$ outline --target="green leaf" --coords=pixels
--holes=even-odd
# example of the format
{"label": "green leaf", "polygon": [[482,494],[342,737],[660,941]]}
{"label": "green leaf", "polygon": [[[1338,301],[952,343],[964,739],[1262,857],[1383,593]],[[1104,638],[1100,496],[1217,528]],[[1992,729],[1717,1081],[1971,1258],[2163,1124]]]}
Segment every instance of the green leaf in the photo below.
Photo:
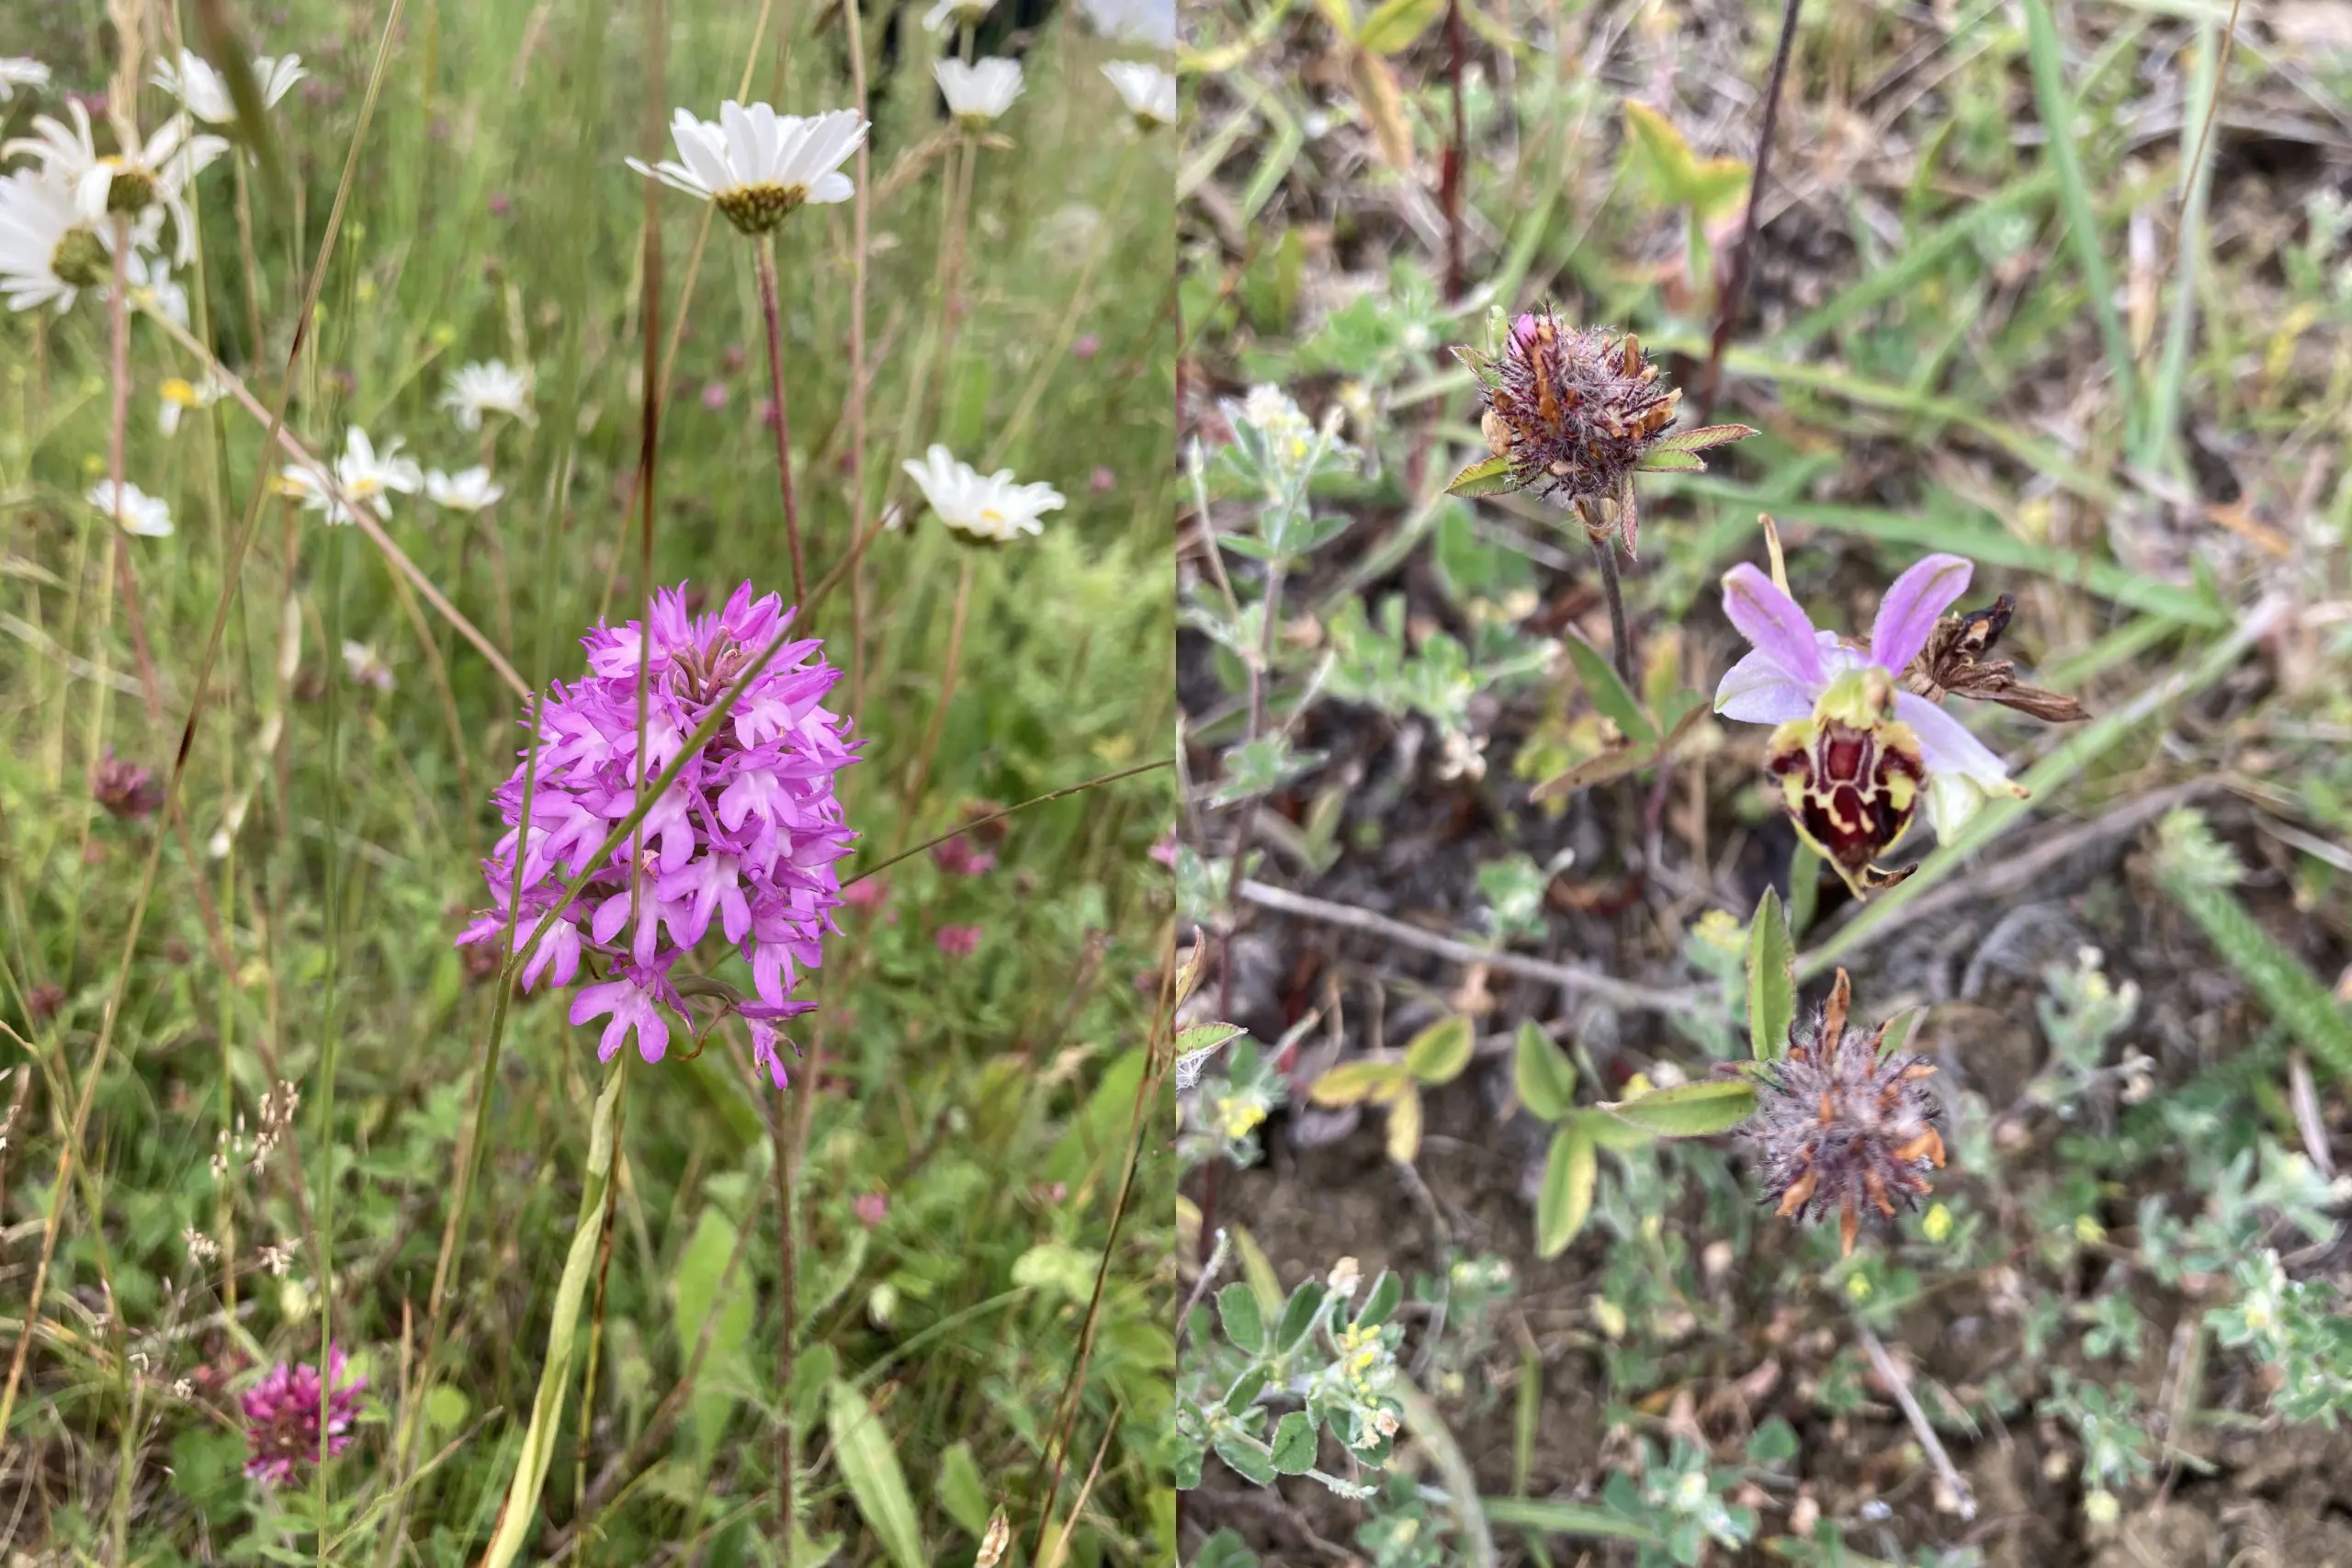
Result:
{"label": "green leaf", "polygon": [[1402,1284],[1398,1276],[1385,1269],[1374,1280],[1363,1307],[1354,1317],[1352,1325],[1358,1328],[1374,1328],[1385,1325],[1401,1301]]}
{"label": "green leaf", "polygon": [[1592,1137],[1579,1118],[1555,1130],[1547,1156],[1538,1198],[1536,1225],[1538,1256],[1547,1259],[1558,1256],[1581,1229],[1590,1212],[1597,1177],[1597,1154]]}
{"label": "green leaf", "polygon": [[1464,468],[1447,487],[1447,494],[1458,497],[1473,499],[1509,491],[1520,488],[1513,479],[1508,457],[1497,455],[1473,463]]}
{"label": "green leaf", "polygon": [[1446,1083],[1459,1076],[1471,1059],[1475,1047],[1475,1034],[1470,1018],[1457,1014],[1420,1031],[1405,1047],[1404,1067],[1414,1078],[1431,1086]]}
{"label": "green leaf", "polygon": [[1327,1289],[1318,1281],[1310,1280],[1300,1283],[1283,1305],[1275,1331],[1272,1348],[1278,1353],[1288,1351],[1301,1342],[1310,1330],[1324,1302]]}
{"label": "green leaf", "polygon": [[1249,1368],[1238,1379],[1226,1396],[1225,1407],[1228,1415],[1238,1416],[1250,1408],[1265,1388],[1270,1379],[1270,1374],[1266,1367],[1260,1365]]}
{"label": "green leaf", "polygon": [[1357,39],[1361,47],[1378,54],[1394,55],[1412,44],[1445,9],[1445,0],[1384,0],[1365,19]]}
{"label": "green leaf", "polygon": [[1361,1059],[1341,1064],[1320,1076],[1309,1089],[1309,1100],[1320,1105],[1342,1105],[1366,1102],[1384,1104],[1396,1100],[1410,1083],[1406,1066],[1397,1061]]}
{"label": "green leaf", "polygon": [[1757,1061],[1777,1061],[1785,1052],[1795,1012],[1794,947],[1778,892],[1768,886],[1758,905],[1750,925],[1746,958],[1747,1015],[1752,1054]]}
{"label": "green leaf", "polygon": [[1668,205],[1691,207],[1702,220],[1719,217],[1736,204],[1748,182],[1749,169],[1746,163],[1730,157],[1701,161],[1679,130],[1665,115],[1643,104],[1628,101],[1624,106],[1627,159],[1643,172],[1654,192]]}
{"label": "green leaf", "polygon": [[559,1280],[541,1360],[541,1376],[499,1526],[482,1561],[484,1568],[511,1568],[530,1535],[549,1465],[565,1400],[573,1381],[571,1371],[579,1312],[593,1268],[602,1228],[604,1204],[614,1160],[615,1112],[623,1087],[628,1056],[616,1056],[592,1113],[589,1151],[574,1232]]}
{"label": "green leaf", "polygon": [[934,1495],[949,1517],[967,1534],[977,1538],[984,1532],[991,1511],[987,1491],[968,1441],[959,1439],[943,1452]]}
{"label": "green leaf", "polygon": [[1705,470],[1705,462],[1693,453],[1678,450],[1662,446],[1643,456],[1636,466],[1639,470],[1649,472],[1701,472]]}
{"label": "green leaf", "polygon": [[1519,1098],[1531,1113],[1546,1122],[1558,1122],[1572,1103],[1577,1080],[1576,1068],[1568,1057],[1535,1022],[1524,1021],[1517,1033],[1514,1062],[1514,1082]]}
{"label": "green leaf", "polygon": [[1056,1292],[1073,1303],[1083,1305],[1093,1295],[1094,1282],[1102,1264],[1102,1255],[1096,1251],[1043,1242],[1030,1248],[1015,1260],[1011,1276],[1013,1285]]}
{"label": "green leaf", "polygon": [[1740,423],[1720,423],[1670,431],[1659,439],[1656,449],[1688,454],[1760,434],[1757,429]]}
{"label": "green leaf", "polygon": [[1385,1141],[1388,1156],[1401,1164],[1410,1164],[1417,1157],[1425,1123],[1425,1107],[1419,1091],[1408,1083],[1404,1090],[1389,1107]]}
{"label": "green leaf", "polygon": [[1216,1300],[1220,1324],[1227,1339],[1237,1348],[1251,1356],[1262,1353],[1266,1347],[1263,1323],[1255,1296],[1246,1283],[1237,1282],[1225,1287],[1217,1292]]}
{"label": "green leaf", "polygon": [[1888,1020],[1879,1044],[1879,1053],[1882,1057],[1892,1056],[1904,1051],[1910,1036],[1926,1010],[1922,1008],[1908,1009]]}
{"label": "green leaf", "polygon": [[1237,1224],[1231,1231],[1235,1249],[1239,1258],[1244,1278],[1250,1286],[1260,1307],[1261,1318],[1275,1315],[1283,1311],[1284,1299],[1276,1272],[1261,1248],[1246,1228]]}
{"label": "green leaf", "polygon": [[1283,1415],[1278,1423],[1272,1439],[1273,1467],[1283,1474],[1302,1475],[1314,1468],[1317,1451],[1317,1429],[1312,1419],[1305,1411],[1294,1410]]}
{"label": "green leaf", "polygon": [[[675,1289],[675,1325],[681,1359],[691,1356],[708,1322],[711,1342],[692,1396],[689,1423],[696,1455],[706,1461],[712,1455],[737,1403],[738,1359],[752,1325],[753,1301],[738,1281],[725,1281],[726,1264],[736,1249],[739,1230],[716,1207],[705,1207],[677,1268]],[[719,1292],[723,1282],[734,1286],[722,1301]]]}
{"label": "green leaf", "polygon": [[1216,1451],[1225,1462],[1246,1480],[1261,1486],[1271,1484],[1278,1473],[1271,1458],[1243,1438],[1232,1435],[1218,1438],[1215,1445]]}
{"label": "green leaf", "polygon": [[1247,1032],[1240,1026],[1227,1023],[1216,1022],[1197,1025],[1181,1030],[1177,1038],[1176,1050],[1178,1056],[1188,1056],[1215,1048]]}
{"label": "green leaf", "polygon": [[1630,1125],[1658,1137],[1698,1137],[1722,1133],[1740,1124],[1754,1111],[1756,1085],[1745,1077],[1702,1079],[1600,1107]]}
{"label": "green leaf", "polygon": [[836,1464],[861,1515],[895,1568],[924,1568],[932,1562],[923,1546],[917,1516],[901,1466],[888,1434],[863,1395],[853,1384],[836,1380],[830,1387],[827,1427],[833,1444]]}
{"label": "green leaf", "polygon": [[1566,649],[1597,710],[1611,720],[1631,741],[1656,742],[1659,732],[1606,657],[1573,629],[1565,634]]}

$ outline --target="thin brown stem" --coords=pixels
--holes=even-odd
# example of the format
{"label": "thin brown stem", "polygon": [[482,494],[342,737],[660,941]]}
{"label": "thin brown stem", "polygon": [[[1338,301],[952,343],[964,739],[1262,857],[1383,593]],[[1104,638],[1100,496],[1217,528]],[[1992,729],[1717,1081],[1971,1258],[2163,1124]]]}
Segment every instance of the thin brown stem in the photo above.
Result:
{"label": "thin brown stem", "polygon": [[769,357],[773,421],[779,480],[796,605],[806,598],[805,565],[789,447],[789,426],[783,367],[777,280],[772,235],[761,235],[757,247],[757,276]]}
{"label": "thin brown stem", "polygon": [[1600,539],[1592,541],[1591,546],[1600,572],[1602,591],[1610,617],[1612,643],[1611,655],[1617,672],[1629,691],[1635,690],[1631,636],[1619,570],[1615,559],[1613,540]]}
{"label": "thin brown stem", "polygon": [[1709,355],[1695,399],[1695,424],[1709,423],[1716,400],[1723,359],[1738,311],[1751,265],[1759,205],[1776,128],[1779,103],[1796,30],[1802,0],[1785,0],[1780,34],[1768,80],[1747,207],[1743,215],[1741,233],[1719,290],[1716,318],[1710,342]]}

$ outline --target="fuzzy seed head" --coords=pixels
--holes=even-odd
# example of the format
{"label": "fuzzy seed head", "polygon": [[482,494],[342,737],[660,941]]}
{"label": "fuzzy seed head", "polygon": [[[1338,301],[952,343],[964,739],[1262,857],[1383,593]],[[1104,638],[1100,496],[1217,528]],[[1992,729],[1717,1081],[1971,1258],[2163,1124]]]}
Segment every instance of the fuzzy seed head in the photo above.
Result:
{"label": "fuzzy seed head", "polygon": [[1917,1055],[1880,1055],[1885,1025],[1874,1031],[1845,1027],[1847,987],[1843,974],[1827,1009],[1793,1028],[1788,1054],[1759,1077],[1757,1111],[1741,1130],[1756,1154],[1758,1181],[1779,1214],[1806,1223],[1836,1212],[1847,1255],[1865,1217],[1891,1218],[1930,1190],[1929,1171],[1944,1164],[1944,1147],[1936,1125],[1941,1111],[1924,1086],[1936,1068]]}
{"label": "fuzzy seed head", "polygon": [[1516,484],[1566,503],[1621,497],[1635,467],[1673,425],[1680,392],[1667,389],[1635,338],[1603,328],[1588,330],[1566,326],[1547,310],[1516,317],[1500,358],[1474,357],[1487,403],[1483,426],[1495,455],[1509,457]]}

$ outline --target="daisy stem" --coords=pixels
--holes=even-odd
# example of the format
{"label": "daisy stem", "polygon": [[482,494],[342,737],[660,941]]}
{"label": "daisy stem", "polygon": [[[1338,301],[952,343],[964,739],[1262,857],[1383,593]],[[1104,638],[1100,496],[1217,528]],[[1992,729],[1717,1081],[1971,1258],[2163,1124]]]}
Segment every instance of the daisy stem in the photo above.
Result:
{"label": "daisy stem", "polygon": [[[857,554],[865,529],[866,464],[866,354],[867,249],[871,196],[869,140],[861,138],[857,150],[853,216],[850,423],[851,558],[848,563],[852,590],[851,682],[853,712],[864,712],[866,581],[863,564]],[[854,107],[862,120],[870,118],[859,0],[842,0]]]}
{"label": "daisy stem", "polygon": [[902,804],[892,852],[894,857],[903,847],[917,807],[924,793],[955,692],[970,598],[976,570],[976,552],[971,547],[959,547],[963,558],[951,615],[951,623],[939,696]]}
{"label": "daisy stem", "polygon": [[1614,556],[1613,541],[1604,539],[1592,542],[1592,548],[1599,567],[1603,595],[1609,612],[1612,643],[1611,655],[1618,674],[1629,692],[1634,690],[1634,681],[1632,643],[1619,570]]}
{"label": "daisy stem", "polygon": [[782,361],[778,296],[773,234],[763,234],[757,244],[757,276],[771,369],[771,391],[778,471],[796,604],[806,601],[805,568],[789,449],[789,428]]}
{"label": "daisy stem", "polygon": [[114,216],[113,278],[109,293],[111,402],[109,437],[109,476],[112,498],[110,538],[112,563],[139,671],[143,701],[150,723],[160,726],[164,720],[160,685],[146,639],[130,558],[125,545],[125,453],[130,389],[127,261],[132,241],[129,215]]}

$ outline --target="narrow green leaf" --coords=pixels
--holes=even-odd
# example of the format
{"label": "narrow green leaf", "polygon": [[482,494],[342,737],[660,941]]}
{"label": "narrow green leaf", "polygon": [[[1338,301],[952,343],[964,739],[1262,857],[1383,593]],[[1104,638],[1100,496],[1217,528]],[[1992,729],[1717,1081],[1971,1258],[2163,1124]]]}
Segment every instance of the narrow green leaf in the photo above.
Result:
{"label": "narrow green leaf", "polygon": [[1738,423],[1718,423],[1671,431],[1659,439],[1654,451],[1690,454],[1759,434],[1758,429]]}
{"label": "narrow green leaf", "polygon": [[1187,1056],[1219,1046],[1246,1032],[1241,1026],[1220,1022],[1197,1025],[1180,1031],[1176,1044],[1177,1055]]}
{"label": "narrow green leaf", "polygon": [[1274,1316],[1283,1312],[1284,1298],[1276,1272],[1261,1248],[1246,1228],[1237,1224],[1230,1232],[1236,1252],[1239,1258],[1244,1278],[1250,1286],[1260,1307],[1261,1318]]}
{"label": "narrow green leaf", "polygon": [[1900,1055],[1906,1047],[1909,1037],[1925,1012],[1925,1009],[1912,1008],[1888,1020],[1879,1048],[1882,1057]]}
{"label": "narrow green leaf", "polygon": [[1575,631],[1569,629],[1565,636],[1565,643],[1572,663],[1597,709],[1611,720],[1628,739],[1636,742],[1655,742],[1659,737],[1656,727],[1617,673],[1610,660]]}
{"label": "narrow green leaf", "polygon": [[1546,1122],[1558,1122],[1572,1103],[1576,1084],[1575,1065],[1538,1025],[1531,1020],[1521,1026],[1515,1043],[1514,1081],[1519,1099],[1531,1113]]}
{"label": "narrow green leaf", "polygon": [[1628,1124],[1658,1137],[1698,1137],[1722,1133],[1740,1124],[1754,1111],[1756,1086],[1746,1077],[1702,1079],[1600,1107]]}
{"label": "narrow green leaf", "polygon": [[1357,39],[1361,47],[1377,54],[1394,55],[1412,44],[1443,12],[1446,0],[1384,0],[1365,19]]}
{"label": "narrow green leaf", "polygon": [[1565,1123],[1555,1132],[1548,1153],[1538,1198],[1536,1225],[1538,1256],[1546,1259],[1559,1255],[1583,1226],[1590,1212],[1597,1177],[1597,1153],[1592,1138],[1579,1120]]}
{"label": "narrow green leaf", "polygon": [[888,1433],[862,1393],[852,1383],[837,1381],[831,1385],[827,1426],[833,1444],[835,1461],[861,1514],[895,1568],[924,1568],[932,1562],[922,1544],[917,1516],[901,1466]]}
{"label": "narrow green leaf", "polygon": [[1317,1450],[1317,1429],[1311,1417],[1303,1409],[1286,1412],[1280,1419],[1272,1438],[1272,1464],[1281,1474],[1302,1475],[1314,1468]]}
{"label": "narrow green leaf", "polygon": [[1553,1534],[1617,1539],[1659,1545],[1658,1539],[1646,1524],[1595,1505],[1487,1496],[1480,1501],[1490,1523],[1515,1527],[1537,1534]]}
{"label": "narrow green leaf", "polygon": [[591,1275],[602,1227],[604,1203],[614,1158],[614,1116],[625,1079],[626,1055],[616,1056],[592,1113],[589,1153],[574,1233],[556,1291],[537,1395],[497,1530],[483,1559],[484,1568],[511,1568],[532,1532],[538,1503],[552,1457],[562,1408],[572,1381],[571,1371],[580,1306]]}
{"label": "narrow green leaf", "polygon": [[1249,1367],[1237,1380],[1226,1396],[1225,1406],[1227,1414],[1238,1416],[1249,1409],[1266,1387],[1271,1375],[1265,1365]]}
{"label": "narrow green leaf", "polygon": [[1453,1016],[1424,1029],[1407,1044],[1404,1059],[1405,1069],[1415,1078],[1430,1086],[1446,1083],[1458,1077],[1470,1061],[1476,1046],[1472,1021],[1465,1016]]}
{"label": "narrow green leaf", "polygon": [[1784,1055],[1795,1012],[1794,947],[1778,892],[1768,886],[1758,905],[1750,927],[1746,958],[1747,1021],[1754,1060],[1773,1061]]}
{"label": "narrow green leaf", "polygon": [[1695,454],[1661,446],[1645,455],[1636,465],[1639,470],[1648,472],[1701,472],[1705,470],[1704,461]]}
{"label": "narrow green leaf", "polygon": [[1254,1295],[1247,1283],[1238,1282],[1226,1286],[1217,1292],[1216,1300],[1220,1324],[1227,1337],[1236,1348],[1252,1356],[1261,1353],[1266,1347],[1263,1322]]}
{"label": "narrow green leaf", "polygon": [[1447,487],[1447,493],[1453,496],[1471,499],[1505,492],[1518,488],[1512,479],[1509,458],[1504,456],[1493,456],[1466,466]]}

